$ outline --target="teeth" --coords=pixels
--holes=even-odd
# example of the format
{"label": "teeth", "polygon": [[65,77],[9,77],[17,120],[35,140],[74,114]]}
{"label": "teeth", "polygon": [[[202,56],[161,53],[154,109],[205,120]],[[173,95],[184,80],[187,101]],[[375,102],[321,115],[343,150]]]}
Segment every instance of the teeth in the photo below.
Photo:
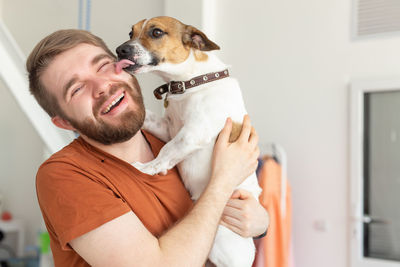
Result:
{"label": "teeth", "polygon": [[103,114],[104,114],[108,113],[113,106],[124,97],[124,93],[123,93],[118,97],[108,106],[107,107],[103,112]]}

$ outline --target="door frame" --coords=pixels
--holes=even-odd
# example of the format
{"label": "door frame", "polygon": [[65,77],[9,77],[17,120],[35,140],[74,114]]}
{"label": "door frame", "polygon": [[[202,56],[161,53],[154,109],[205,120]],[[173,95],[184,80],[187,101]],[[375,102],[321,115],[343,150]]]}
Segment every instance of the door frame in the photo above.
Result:
{"label": "door frame", "polygon": [[350,87],[350,160],[350,164],[349,168],[350,172],[349,179],[350,186],[349,207],[349,224],[348,237],[350,250],[349,261],[351,267],[400,267],[400,262],[395,261],[369,258],[363,257],[363,223],[364,219],[363,208],[363,162],[364,122],[364,94],[372,92],[395,91],[400,91],[400,78],[396,79],[379,81],[352,81]]}

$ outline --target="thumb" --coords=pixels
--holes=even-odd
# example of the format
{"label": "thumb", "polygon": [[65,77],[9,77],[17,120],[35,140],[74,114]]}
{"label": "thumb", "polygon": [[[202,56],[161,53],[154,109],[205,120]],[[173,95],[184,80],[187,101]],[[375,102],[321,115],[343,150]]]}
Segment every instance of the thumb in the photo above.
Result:
{"label": "thumb", "polygon": [[236,189],[238,190],[235,190],[231,196],[231,199],[239,199],[241,194],[240,193],[240,189]]}
{"label": "thumb", "polygon": [[249,191],[241,189],[236,189],[231,196],[231,199],[238,199],[242,200],[247,199],[250,197],[251,197],[251,193]]}

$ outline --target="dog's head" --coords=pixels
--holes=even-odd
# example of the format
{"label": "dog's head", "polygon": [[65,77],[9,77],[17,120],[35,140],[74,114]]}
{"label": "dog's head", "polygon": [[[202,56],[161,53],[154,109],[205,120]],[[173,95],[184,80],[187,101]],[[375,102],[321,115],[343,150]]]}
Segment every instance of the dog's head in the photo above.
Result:
{"label": "dog's head", "polygon": [[189,56],[192,49],[195,55],[195,59],[200,61],[207,59],[207,55],[202,52],[205,51],[218,50],[219,46],[208,39],[204,33],[192,26],[184,24],[173,18],[164,16],[141,21],[132,26],[131,32],[129,33],[130,39],[121,45],[116,50],[119,60],[125,62],[119,66],[127,71],[132,73],[147,72],[155,69],[164,63],[177,64],[184,62]]}

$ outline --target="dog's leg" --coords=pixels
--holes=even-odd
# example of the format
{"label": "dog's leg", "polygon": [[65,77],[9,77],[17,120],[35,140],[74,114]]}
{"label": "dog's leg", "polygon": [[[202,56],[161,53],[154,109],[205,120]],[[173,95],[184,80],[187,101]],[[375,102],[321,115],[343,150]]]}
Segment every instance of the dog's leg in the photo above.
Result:
{"label": "dog's leg", "polygon": [[211,132],[205,130],[205,124],[199,124],[198,121],[194,121],[191,123],[186,123],[173,139],[166,144],[161,150],[157,158],[147,163],[134,163],[133,166],[142,172],[147,174],[152,175],[160,173],[164,173],[168,170],[172,168],[190,154],[205,146],[211,142],[212,138],[205,133]]}
{"label": "dog's leg", "polygon": [[166,118],[164,116],[163,118],[158,116],[150,110],[146,109],[146,113],[145,120],[143,125],[143,129],[149,132],[158,138],[165,142],[167,142],[171,139],[169,134],[168,127],[168,122]]}

